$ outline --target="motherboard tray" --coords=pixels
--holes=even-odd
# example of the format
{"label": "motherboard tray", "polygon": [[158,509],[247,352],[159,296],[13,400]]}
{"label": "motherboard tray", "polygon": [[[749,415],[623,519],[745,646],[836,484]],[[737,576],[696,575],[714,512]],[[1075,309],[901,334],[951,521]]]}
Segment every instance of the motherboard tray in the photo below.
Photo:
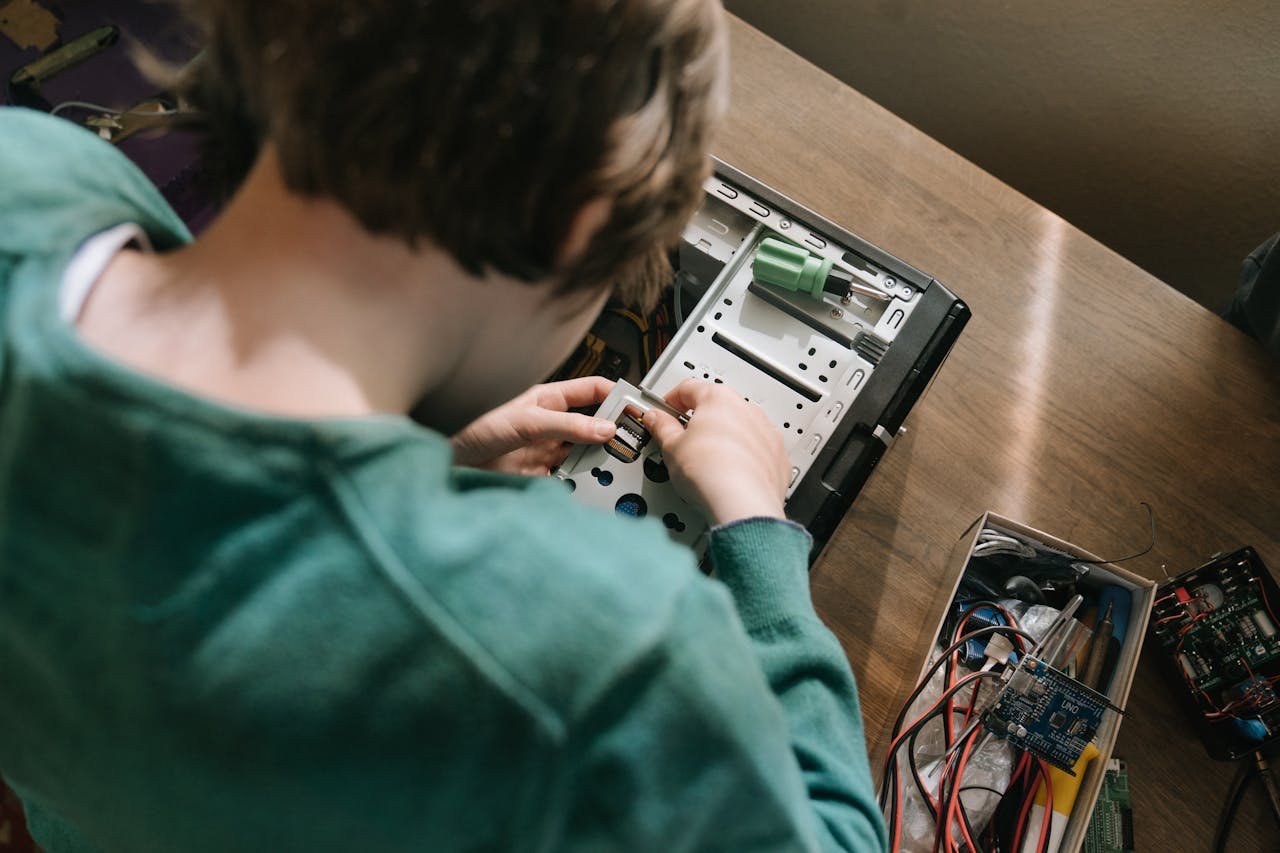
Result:
{"label": "motherboard tray", "polygon": [[[630,460],[601,447],[577,447],[556,474],[571,483],[579,500],[630,515],[657,515],[674,537],[701,553],[706,522],[674,493],[657,449],[633,417],[690,376],[727,384],[761,406],[783,434],[792,467],[786,514],[811,530],[817,555],[900,430],[905,418],[932,380],[971,314],[967,306],[939,282],[723,162],[716,161],[714,174],[705,183],[706,200],[682,236],[678,259],[676,299],[698,294],[697,304],[683,319],[670,342],[635,387],[621,383],[600,414],[619,419],[622,440],[641,447]],[[829,260],[887,295],[887,300],[790,292],[760,283],[753,274],[753,260],[766,237],[801,247],[819,262]],[[632,421],[621,422],[630,408]]]}

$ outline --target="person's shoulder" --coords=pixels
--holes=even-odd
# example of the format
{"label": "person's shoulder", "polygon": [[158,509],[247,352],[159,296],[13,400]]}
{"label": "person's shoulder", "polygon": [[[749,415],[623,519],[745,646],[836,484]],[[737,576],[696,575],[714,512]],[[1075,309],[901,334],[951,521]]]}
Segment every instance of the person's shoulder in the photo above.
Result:
{"label": "person's shoulder", "polygon": [[145,175],[123,153],[88,130],[62,118],[23,108],[0,107],[0,188],[0,253],[25,254],[45,249],[64,250],[64,244],[128,220],[142,225],[158,248],[167,248],[190,239],[187,229]]}
{"label": "person's shoulder", "polygon": [[563,484],[551,478],[471,477],[466,488],[458,488],[449,476],[431,487],[435,475],[421,465],[386,465],[387,477],[358,477],[362,511],[382,539],[383,558],[398,562],[396,576],[414,585],[411,594],[429,596],[435,617],[448,619],[447,630],[455,631],[541,699],[556,715],[569,715],[593,690],[644,655],[668,642],[676,621],[687,618],[690,597],[706,608],[728,610],[727,595],[699,573],[692,551],[670,540],[659,520],[622,517],[577,503]]}

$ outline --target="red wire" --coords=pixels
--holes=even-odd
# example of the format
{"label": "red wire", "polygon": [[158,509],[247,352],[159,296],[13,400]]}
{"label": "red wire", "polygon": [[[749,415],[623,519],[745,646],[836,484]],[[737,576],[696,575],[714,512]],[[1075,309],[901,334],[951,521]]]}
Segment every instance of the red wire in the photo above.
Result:
{"label": "red wire", "polygon": [[902,822],[902,814],[905,809],[901,807],[900,797],[901,781],[897,773],[895,773],[893,782],[894,786],[893,797],[895,804],[895,818],[893,832],[891,851],[895,853],[900,850]]}
{"label": "red wire", "polygon": [[[1034,800],[1035,788],[1033,787],[1030,778],[1027,783],[1031,788],[1020,810],[1015,832],[1013,850],[1016,853],[1020,853],[1022,847],[1023,835],[1031,806]],[[1029,762],[1030,760],[1029,754],[1024,753],[1022,761]]]}
{"label": "red wire", "polygon": [[[884,773],[887,773],[896,751],[907,732],[923,719],[935,713],[942,702],[941,698],[931,706],[910,724],[903,728],[901,732],[890,744],[884,767]],[[967,680],[979,680],[985,677],[992,677],[988,674],[979,672],[966,676],[952,687],[963,683]]]}
{"label": "red wire", "polygon": [[[948,699],[943,721],[944,725],[944,745],[949,749],[953,744],[955,733],[953,727],[954,707],[954,696]],[[946,669],[946,676],[944,686],[944,692],[955,685],[954,673],[959,661],[960,650],[956,649],[950,656]],[[952,643],[956,642],[965,633],[964,629],[976,608],[972,608],[965,612],[952,635]]]}
{"label": "red wire", "polygon": [[[908,731],[923,719],[935,713],[943,701],[941,697],[937,701],[906,727],[902,731],[891,743],[888,750],[882,775],[888,775],[891,765],[893,766],[893,797],[895,817],[891,850],[896,851],[900,849],[902,811],[906,810],[897,806],[902,806],[901,787],[901,781],[896,764],[896,753]],[[989,676],[984,673],[972,673],[956,684],[962,684],[967,678],[976,681]]]}
{"label": "red wire", "polygon": [[[893,766],[893,797],[895,817],[890,850],[900,850],[902,825],[902,784],[895,756],[907,732],[923,719],[936,713],[940,704],[945,700],[945,712],[943,722],[944,741],[948,749],[952,748],[955,735],[954,727],[955,697],[960,691],[951,692],[970,678],[974,683],[969,703],[965,710],[964,720],[966,727],[971,719],[979,692],[982,673],[974,673],[957,680],[955,676],[958,668],[960,650],[956,649],[949,657],[945,670],[943,693],[945,699],[935,703],[901,732],[890,744],[885,763],[884,774]],[[945,853],[957,848],[950,832],[951,822],[960,818],[957,810],[960,806],[958,791],[962,784],[964,767],[967,763],[969,751],[980,732],[975,730],[961,749],[955,767],[949,761],[940,777],[938,790],[939,798],[935,801],[922,777],[917,773],[916,778],[930,806],[934,808],[938,816],[933,849],[937,851],[941,842]],[[952,644],[958,640],[976,607],[962,615],[952,636]],[[1009,627],[1018,628],[1017,621],[1007,609],[997,604],[987,605],[1000,612]],[[958,823],[971,850],[978,850],[961,818]],[[944,801],[941,795],[954,775],[949,798]],[[1020,652],[1025,650],[1023,639],[1014,635],[1013,640]]]}
{"label": "red wire", "polygon": [[1042,824],[1040,837],[1037,846],[1038,851],[1045,850],[1053,815],[1053,801],[1051,777],[1046,762],[1042,759],[1037,762],[1044,780],[1045,792],[1045,799],[1044,816]]}
{"label": "red wire", "polygon": [[[954,724],[955,705],[954,696],[948,700],[944,718],[944,744],[948,749],[952,746],[955,737]],[[953,677],[959,661],[960,650],[956,649],[951,655],[945,670],[946,674],[944,692],[956,684]],[[964,629],[977,607],[975,606],[964,613],[952,636],[951,643],[955,642],[965,633]],[[998,604],[993,603],[982,607],[991,607],[1002,615],[1010,628],[1018,628],[1017,621],[1009,610]],[[1024,649],[1023,638],[1014,634],[1013,639],[1021,653]],[[965,725],[969,723],[970,715],[965,716]],[[975,685],[973,696],[977,695],[977,685]]]}
{"label": "red wire", "polygon": [[961,755],[956,767],[947,822],[948,826],[946,834],[948,842],[953,842],[949,826],[953,815],[970,850],[974,852],[978,849],[968,831],[967,823],[959,813],[961,805],[959,794],[959,790],[962,786],[965,770],[969,756],[979,732],[975,730],[969,737],[965,745],[961,750]]}

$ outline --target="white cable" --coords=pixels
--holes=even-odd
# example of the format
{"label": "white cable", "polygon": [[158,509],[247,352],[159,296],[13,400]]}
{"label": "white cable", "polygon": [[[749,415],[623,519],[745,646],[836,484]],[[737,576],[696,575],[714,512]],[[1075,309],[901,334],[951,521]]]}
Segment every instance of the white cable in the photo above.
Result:
{"label": "white cable", "polygon": [[119,110],[103,105],[91,102],[78,100],[69,100],[60,103],[51,108],[49,115],[57,115],[65,109],[76,108],[94,111],[115,116],[134,114],[139,115],[172,115],[178,113],[178,109],[150,110],[141,110],[134,108],[123,110]]}

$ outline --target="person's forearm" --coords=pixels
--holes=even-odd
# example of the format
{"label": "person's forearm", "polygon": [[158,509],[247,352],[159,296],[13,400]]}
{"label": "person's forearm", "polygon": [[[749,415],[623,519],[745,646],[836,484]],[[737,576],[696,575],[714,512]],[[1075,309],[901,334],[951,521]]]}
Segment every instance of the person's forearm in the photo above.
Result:
{"label": "person's forearm", "polygon": [[793,754],[799,764],[824,846],[853,850],[883,849],[886,843],[883,825],[874,798],[854,677],[839,643],[818,618],[811,604],[807,573],[811,537],[797,524],[770,519],[752,519],[716,528],[711,533],[710,554],[718,578],[730,589],[760,664],[787,717]]}

